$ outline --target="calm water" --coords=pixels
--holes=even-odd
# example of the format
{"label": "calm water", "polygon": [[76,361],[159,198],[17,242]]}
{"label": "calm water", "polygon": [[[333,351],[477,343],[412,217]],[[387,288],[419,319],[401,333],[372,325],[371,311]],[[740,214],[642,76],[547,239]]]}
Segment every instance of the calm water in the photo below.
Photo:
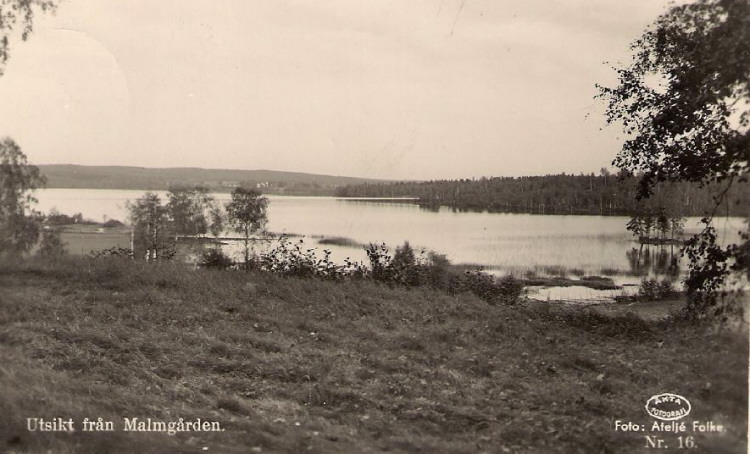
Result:
{"label": "calm water", "polygon": [[[361,247],[322,246],[317,243],[321,237],[345,237],[361,243],[384,242],[393,248],[407,240],[418,250],[423,248],[446,254],[453,263],[481,265],[497,272],[520,271],[548,266],[562,266],[568,269],[579,269],[588,274],[596,274],[607,268],[627,271],[631,265],[626,253],[637,246],[625,228],[627,217],[511,214],[485,213],[460,213],[444,208],[436,212],[406,203],[381,203],[331,198],[269,196],[268,231],[304,235],[307,247],[331,248],[334,260],[340,262],[347,257],[366,262],[366,256]],[[145,191],[66,189],[47,189],[37,193],[39,209],[47,213],[52,207],[65,214],[83,213],[84,217],[99,221],[110,219],[127,220],[126,201],[140,197]],[[744,224],[740,217],[720,220],[719,226],[725,231],[725,240],[735,241]],[[697,217],[687,221],[687,232],[697,230]],[[223,202],[229,199],[229,194],[215,194],[216,198]]]}

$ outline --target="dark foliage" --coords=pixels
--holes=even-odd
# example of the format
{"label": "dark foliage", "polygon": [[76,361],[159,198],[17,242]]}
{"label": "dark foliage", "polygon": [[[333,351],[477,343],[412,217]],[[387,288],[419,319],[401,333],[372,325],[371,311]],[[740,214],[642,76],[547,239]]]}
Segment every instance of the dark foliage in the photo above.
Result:
{"label": "dark foliage", "polygon": [[268,199],[257,190],[241,187],[236,187],[231,194],[231,201],[225,205],[228,224],[234,231],[242,235],[244,240],[244,265],[247,269],[251,261],[250,239],[252,234],[263,231],[267,222],[267,213]]}
{"label": "dark foliage", "polygon": [[450,263],[444,255],[430,253],[425,260],[423,251],[419,256],[415,256],[414,252],[407,241],[391,256],[385,244],[378,245],[370,244],[366,249],[370,263],[370,277],[374,280],[394,285],[413,287],[428,285],[436,289],[454,294],[466,292],[474,294],[492,304],[500,303],[513,304],[519,299],[523,292],[523,286],[521,282],[512,276],[506,276],[498,280],[493,276],[478,270],[459,272],[451,267]]}
{"label": "dark foliage", "polygon": [[650,301],[667,299],[677,294],[672,282],[667,279],[660,280],[653,279],[645,279],[641,281],[639,288],[639,296],[642,300],[646,300]]}
{"label": "dark foliage", "polygon": [[[690,4],[675,6],[659,17],[630,48],[635,52],[631,65],[617,69],[620,84],[614,88],[601,88],[603,97],[608,101],[607,118],[609,122],[619,122],[632,137],[626,141],[614,164],[631,172],[641,172],[638,194],[642,199],[651,195],[657,182],[689,181],[703,184],[731,180],[748,172],[749,137],[747,130],[750,112],[747,104],[750,85],[750,5],[746,0],[699,0]],[[735,114],[740,123],[729,120]]]}
{"label": "dark foliage", "polygon": [[198,266],[201,268],[208,268],[224,270],[232,267],[234,264],[233,260],[225,254],[220,249],[207,249],[201,256],[198,262]]}
{"label": "dark foliage", "polygon": [[323,252],[323,258],[318,258],[314,248],[304,248],[304,239],[293,243],[285,235],[279,239],[278,245],[268,252],[261,255],[258,261],[258,268],[262,270],[288,276],[307,278],[319,278],[329,280],[338,280],[348,278],[363,278],[367,273],[364,265],[347,259],[343,265],[337,265],[330,258],[330,251],[326,249]]}
{"label": "dark foliage", "polygon": [[124,225],[123,222],[120,221],[116,219],[110,219],[108,220],[102,224],[102,226],[107,228],[120,227]]}
{"label": "dark foliage", "polygon": [[16,26],[21,30],[21,39],[27,40],[33,30],[33,22],[36,11],[47,12],[55,9],[58,2],[55,0],[2,0],[0,3],[0,75],[2,77],[5,65],[9,57],[10,43],[9,36]]}
{"label": "dark foliage", "polygon": [[218,236],[223,228],[223,220],[218,203],[209,193],[208,188],[200,186],[172,186],[167,194],[168,201],[165,208],[168,216],[172,233],[176,236],[184,235],[189,236],[204,235],[210,231],[214,236]]}
{"label": "dark foliage", "polygon": [[371,276],[374,280],[398,285],[409,286],[418,286],[427,282],[427,277],[425,274],[428,265],[422,257],[417,258],[409,243],[405,242],[402,246],[396,248],[395,253],[391,256],[387,246],[384,243],[380,245],[370,244],[365,248],[370,264]]}
{"label": "dark foliage", "polygon": [[0,255],[19,255],[27,252],[37,243],[41,230],[43,215],[32,208],[36,201],[32,194],[34,190],[45,185],[45,180],[36,166],[29,164],[25,155],[17,144],[11,138],[0,139]]}
{"label": "dark foliage", "polygon": [[89,255],[89,257],[94,258],[108,258],[108,257],[133,259],[133,250],[128,248],[116,247],[109,248],[97,251],[92,251]]}
{"label": "dark foliage", "polygon": [[[486,210],[496,212],[515,212],[541,214],[578,214],[631,215],[638,212],[666,210],[674,216],[701,216],[713,206],[713,197],[717,191],[711,188],[702,188],[692,183],[663,184],[655,188],[654,197],[649,200],[636,200],[638,179],[628,175],[612,176],[605,170],[599,175],[550,175],[513,178],[505,177],[417,182],[373,183],[344,186],[336,190],[339,197],[414,197],[426,209],[435,209],[446,206],[461,210]],[[727,196],[729,214],[744,215],[750,204],[750,188],[746,185],[731,189]]]}
{"label": "dark foliage", "polygon": [[626,226],[626,230],[630,231],[639,242],[644,243],[650,242],[657,243],[680,242],[684,229],[684,220],[682,217],[671,215],[662,207],[655,211],[651,210],[645,210],[634,214]]}
{"label": "dark foliage", "polygon": [[478,270],[474,271],[467,271],[462,274],[453,275],[450,280],[448,290],[452,293],[470,292],[478,296],[491,304],[501,303],[513,305],[523,293],[523,284],[517,279],[511,275],[505,276],[499,279]]}
{"label": "dark foliage", "polygon": [[719,209],[744,216],[748,214],[747,204],[736,208],[730,196],[741,185],[740,193],[750,194],[747,188],[750,153],[750,4],[745,0],[697,0],[692,3],[673,6],[656,20],[631,47],[635,54],[630,64],[617,70],[620,84],[613,88],[601,87],[601,96],[608,101],[607,122],[621,124],[629,138],[613,163],[625,171],[639,175],[637,198],[652,198],[661,182],[685,182],[714,188],[714,198],[703,222],[704,231],[686,243],[686,253],[690,263],[686,285],[690,301],[686,310],[698,319],[712,312],[723,319],[726,315],[724,304],[732,299],[723,297],[730,274],[747,275],[747,234],[742,241],[746,243],[726,246],[719,245],[712,222]]}
{"label": "dark foliage", "polygon": [[392,286],[407,287],[413,288],[426,286],[453,294],[468,292],[476,295],[490,303],[514,304],[523,293],[523,284],[511,275],[498,279],[479,270],[463,272],[454,269],[444,255],[434,253],[417,255],[408,242],[397,248],[393,256],[385,244],[378,245],[370,244],[365,248],[370,263],[369,267],[360,262],[355,262],[347,258],[342,266],[330,260],[330,250],[323,250],[323,258],[318,258],[314,248],[305,248],[303,239],[293,242],[282,235],[277,246],[268,252],[261,254],[257,262],[257,269],[286,276],[332,280],[369,279]]}
{"label": "dark foliage", "polygon": [[176,247],[167,208],[162,205],[160,197],[154,193],[148,192],[134,202],[128,202],[127,206],[134,229],[133,240],[134,252],[134,258],[150,261],[163,261],[173,259],[176,254]]}
{"label": "dark foliage", "polygon": [[66,254],[65,244],[62,240],[59,232],[51,229],[46,229],[42,232],[42,236],[39,248],[37,254],[42,257],[59,257]]}

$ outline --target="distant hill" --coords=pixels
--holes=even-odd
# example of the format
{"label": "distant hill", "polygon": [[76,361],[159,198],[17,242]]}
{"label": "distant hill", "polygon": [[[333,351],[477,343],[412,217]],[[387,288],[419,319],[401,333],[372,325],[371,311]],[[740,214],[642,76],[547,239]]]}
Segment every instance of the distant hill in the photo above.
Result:
{"label": "distant hill", "polygon": [[245,170],[186,168],[152,168],[125,166],[87,166],[62,164],[64,165],[38,165],[41,173],[47,177],[47,188],[126,189],[149,190],[165,190],[177,185],[202,185],[218,192],[228,192],[238,185],[248,185],[256,187],[267,193],[307,195],[333,195],[336,188],[340,186],[380,182],[384,180],[265,170]]}

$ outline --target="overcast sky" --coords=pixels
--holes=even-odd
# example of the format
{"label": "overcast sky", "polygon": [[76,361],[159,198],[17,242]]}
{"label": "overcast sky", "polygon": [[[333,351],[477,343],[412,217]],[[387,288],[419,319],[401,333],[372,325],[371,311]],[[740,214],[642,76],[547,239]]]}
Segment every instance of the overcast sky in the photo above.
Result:
{"label": "overcast sky", "polygon": [[28,42],[13,41],[10,60],[0,83],[0,134],[13,137],[33,163],[267,169],[381,178],[412,179],[457,178],[591,172],[609,164],[621,145],[620,128],[604,126],[602,101],[594,100],[595,83],[613,84],[615,74],[607,62],[628,61],[628,45],[664,10],[667,0],[527,0],[523,1],[477,0],[63,0],[54,16],[40,17]]}

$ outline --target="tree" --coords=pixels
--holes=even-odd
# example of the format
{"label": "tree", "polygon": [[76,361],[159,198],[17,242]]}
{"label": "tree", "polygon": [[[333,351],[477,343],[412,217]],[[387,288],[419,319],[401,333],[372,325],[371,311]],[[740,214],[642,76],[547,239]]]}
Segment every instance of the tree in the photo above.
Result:
{"label": "tree", "polygon": [[[36,202],[30,192],[43,185],[45,181],[37,167],[28,164],[25,156],[18,145],[10,138],[0,139],[0,255],[15,255],[29,250],[37,242],[41,230],[42,214],[30,208],[31,204]],[[10,42],[9,37],[17,23],[21,23],[21,37],[25,41],[32,31],[34,14],[36,9],[47,11],[54,9],[56,1],[46,0],[0,0],[0,76],[2,76],[5,65],[9,57]]]}
{"label": "tree", "polygon": [[244,243],[244,261],[246,268],[250,260],[250,253],[249,242],[252,234],[259,231],[263,230],[267,221],[267,215],[266,211],[268,203],[268,199],[262,196],[261,192],[255,190],[241,187],[236,187],[231,194],[231,200],[225,207],[229,224],[234,231],[243,235]]}
{"label": "tree", "polygon": [[617,167],[640,176],[638,198],[648,198],[662,182],[688,181],[718,187],[714,207],[703,219],[705,226],[702,233],[688,241],[686,251],[691,264],[686,284],[690,296],[687,310],[694,315],[704,315],[713,305],[720,314],[725,308],[717,304],[719,291],[732,270],[747,272],[747,232],[743,232],[745,244],[722,247],[717,244],[713,218],[733,184],[746,183],[750,158],[750,3],[746,0],[698,0],[692,3],[672,7],[658,18],[631,46],[634,54],[631,64],[617,70],[620,83],[614,88],[600,87],[600,96],[608,101],[606,117],[608,123],[621,123],[629,136],[613,163]]}
{"label": "tree", "polygon": [[41,257],[48,258],[64,256],[67,253],[66,248],[66,244],[62,239],[58,231],[51,228],[43,230],[41,240],[37,254]]}
{"label": "tree", "polygon": [[45,180],[36,166],[28,164],[26,157],[17,144],[10,138],[0,139],[0,255],[14,255],[27,252],[38,240],[41,229],[42,215],[30,207],[37,201],[31,193],[45,184]]}
{"label": "tree", "polygon": [[417,286],[422,284],[420,277],[420,273],[423,267],[418,261],[414,251],[408,241],[405,241],[403,245],[396,248],[393,258],[390,265],[395,276],[395,280],[402,285],[413,286]]}
{"label": "tree", "polygon": [[21,38],[26,41],[33,30],[33,22],[35,10],[40,10],[44,12],[55,10],[57,1],[47,0],[0,0],[0,77],[3,73],[4,67],[9,57],[10,42],[9,38],[9,34],[13,31],[16,24],[20,24],[21,28]]}
{"label": "tree", "polygon": [[209,212],[210,221],[209,226],[209,230],[211,234],[215,237],[219,237],[224,230],[224,224],[225,218],[220,205],[218,203],[211,205]]}
{"label": "tree", "polygon": [[133,254],[135,258],[142,258],[147,261],[168,260],[172,259],[175,254],[167,209],[161,203],[159,196],[154,193],[148,192],[138,199],[134,203],[128,202],[127,207],[130,213],[130,218],[133,225]]}
{"label": "tree", "polygon": [[167,194],[169,200],[166,207],[171,225],[173,235],[204,235],[210,230],[216,237],[220,233],[222,220],[220,210],[215,200],[209,193],[208,188],[196,186],[197,187],[172,187]]}

